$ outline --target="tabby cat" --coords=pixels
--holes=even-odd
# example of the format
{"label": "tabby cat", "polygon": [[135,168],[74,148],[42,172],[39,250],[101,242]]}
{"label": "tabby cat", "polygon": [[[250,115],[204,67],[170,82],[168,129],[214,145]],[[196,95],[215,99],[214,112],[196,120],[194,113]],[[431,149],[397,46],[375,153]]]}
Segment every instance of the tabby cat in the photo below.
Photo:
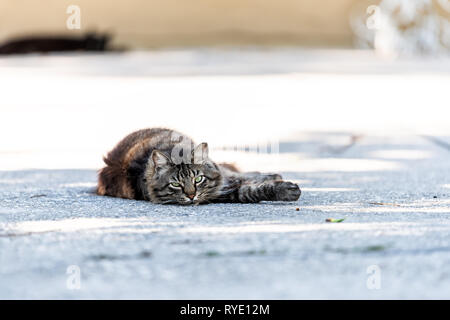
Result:
{"label": "tabby cat", "polygon": [[184,205],[210,203],[256,203],[262,201],[296,201],[300,196],[301,192],[297,184],[285,181],[278,174],[244,173],[239,172],[233,165],[214,163],[208,156],[208,147],[206,143],[202,143],[196,146],[190,138],[176,131],[160,128],[152,128],[134,132],[124,138],[104,159],[106,166],[99,171],[97,194],[130,199],[147,200],[154,203],[167,204],[179,204]]}

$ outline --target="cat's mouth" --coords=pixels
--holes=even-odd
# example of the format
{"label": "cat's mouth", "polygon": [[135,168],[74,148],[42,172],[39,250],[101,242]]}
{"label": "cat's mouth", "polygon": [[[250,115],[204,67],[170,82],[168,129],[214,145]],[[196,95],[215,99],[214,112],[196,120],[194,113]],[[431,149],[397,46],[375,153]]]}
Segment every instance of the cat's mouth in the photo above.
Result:
{"label": "cat's mouth", "polygon": [[184,197],[184,202],[189,205],[190,204],[194,204],[198,202],[199,202],[198,195],[194,194],[193,195],[187,196]]}

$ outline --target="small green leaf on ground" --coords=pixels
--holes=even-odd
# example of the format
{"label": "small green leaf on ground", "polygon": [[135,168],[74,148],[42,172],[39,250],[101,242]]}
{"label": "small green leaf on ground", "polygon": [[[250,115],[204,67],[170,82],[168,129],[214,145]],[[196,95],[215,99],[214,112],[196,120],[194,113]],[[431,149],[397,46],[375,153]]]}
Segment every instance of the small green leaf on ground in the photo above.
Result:
{"label": "small green leaf on ground", "polygon": [[372,246],[368,246],[363,249],[363,252],[375,252],[382,251],[386,250],[386,246],[382,245],[370,245]]}
{"label": "small green leaf on ground", "polygon": [[205,251],[205,256],[210,257],[215,257],[220,255],[220,253],[216,251],[207,251],[206,253]]}
{"label": "small green leaf on ground", "polygon": [[327,221],[325,222],[339,223],[344,221],[345,220],[344,218],[340,219],[337,219],[329,218],[325,220]]}

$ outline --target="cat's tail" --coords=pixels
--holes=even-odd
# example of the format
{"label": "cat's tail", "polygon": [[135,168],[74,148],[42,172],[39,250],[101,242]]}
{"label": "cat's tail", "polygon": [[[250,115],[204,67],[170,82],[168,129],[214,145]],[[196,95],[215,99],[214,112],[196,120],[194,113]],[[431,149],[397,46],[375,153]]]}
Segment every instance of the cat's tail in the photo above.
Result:
{"label": "cat's tail", "polygon": [[98,183],[96,192],[98,195],[102,195],[118,197],[130,199],[134,199],[134,193],[133,189],[130,184],[126,171],[123,166],[121,161],[116,161],[112,160],[108,157],[104,157],[103,160],[105,162],[106,166],[99,171],[98,176]]}

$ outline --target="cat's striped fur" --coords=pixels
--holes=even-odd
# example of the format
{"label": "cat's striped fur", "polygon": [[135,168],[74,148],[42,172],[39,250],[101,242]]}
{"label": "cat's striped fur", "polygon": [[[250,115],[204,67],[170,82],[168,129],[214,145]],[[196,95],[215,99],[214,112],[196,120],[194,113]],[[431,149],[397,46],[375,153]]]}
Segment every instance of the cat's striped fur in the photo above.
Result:
{"label": "cat's striped fur", "polygon": [[239,172],[232,164],[217,164],[208,158],[208,147],[206,142],[196,146],[190,138],[176,131],[160,128],[152,128],[134,132],[123,139],[104,159],[106,166],[99,171],[97,194],[131,199],[146,200],[156,203],[169,204],[193,204],[223,202],[255,203],[261,201],[297,201],[301,193],[299,187],[294,183],[283,181],[280,175],[276,174],[244,173]]}

